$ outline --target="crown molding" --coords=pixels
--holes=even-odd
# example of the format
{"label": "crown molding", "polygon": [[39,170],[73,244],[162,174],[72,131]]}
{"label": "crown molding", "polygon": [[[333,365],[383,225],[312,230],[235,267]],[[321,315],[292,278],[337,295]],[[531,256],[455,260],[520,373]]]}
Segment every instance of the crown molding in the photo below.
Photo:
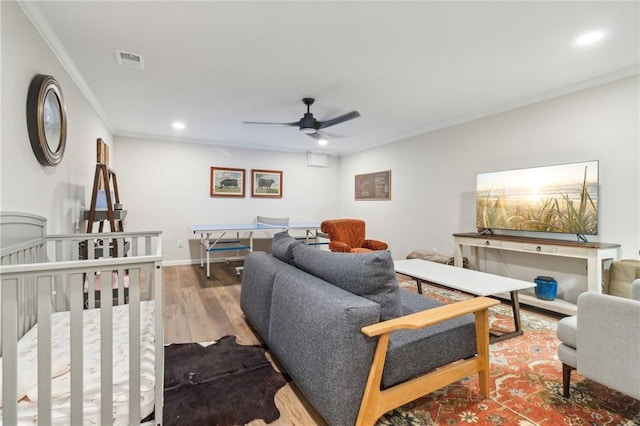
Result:
{"label": "crown molding", "polygon": [[[394,136],[392,141],[398,141],[429,133],[457,125],[488,117],[531,105],[557,98],[600,86],[619,80],[634,76],[640,75],[640,66],[636,65],[599,76],[594,78],[536,95],[532,97],[520,99],[510,103],[505,103],[492,108],[488,108],[473,114],[463,115],[451,118],[414,131]],[[380,141],[380,143],[376,143],[369,145],[367,149],[376,146],[383,145],[390,142]],[[352,151],[350,152],[343,152],[342,155],[347,155],[358,151]]]}
{"label": "crown molding", "polygon": [[115,133],[114,128],[109,119],[108,115],[88,85],[70,57],[60,40],[49,24],[36,2],[23,0],[17,0],[17,3],[39,34],[70,76],[81,92],[92,106],[110,132]]}

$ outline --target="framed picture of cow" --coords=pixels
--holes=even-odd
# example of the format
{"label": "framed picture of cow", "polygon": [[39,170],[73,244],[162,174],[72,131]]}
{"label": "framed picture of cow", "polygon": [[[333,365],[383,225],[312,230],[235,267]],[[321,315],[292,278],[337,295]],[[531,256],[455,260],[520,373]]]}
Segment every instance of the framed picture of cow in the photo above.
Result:
{"label": "framed picture of cow", "polygon": [[210,167],[210,197],[236,197],[240,198],[245,197],[245,169],[241,169],[218,167]]}
{"label": "framed picture of cow", "polygon": [[283,192],[283,175],[282,171],[268,170],[263,170],[251,169],[251,197],[272,198],[282,198]]}

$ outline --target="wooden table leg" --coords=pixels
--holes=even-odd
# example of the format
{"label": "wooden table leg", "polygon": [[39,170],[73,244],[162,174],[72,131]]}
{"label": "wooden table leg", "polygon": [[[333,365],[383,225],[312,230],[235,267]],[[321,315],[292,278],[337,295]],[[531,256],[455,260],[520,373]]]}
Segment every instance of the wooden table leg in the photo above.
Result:
{"label": "wooden table leg", "polygon": [[513,332],[504,333],[499,335],[492,335],[490,339],[490,343],[494,343],[522,335],[523,331],[521,325],[520,309],[519,304],[518,291],[511,291],[510,294],[514,321],[515,329]]}
{"label": "wooden table leg", "polygon": [[510,293],[511,297],[513,314],[515,326],[515,330],[518,332],[522,331],[521,325],[521,321],[519,304],[519,300],[518,291],[511,291]]}

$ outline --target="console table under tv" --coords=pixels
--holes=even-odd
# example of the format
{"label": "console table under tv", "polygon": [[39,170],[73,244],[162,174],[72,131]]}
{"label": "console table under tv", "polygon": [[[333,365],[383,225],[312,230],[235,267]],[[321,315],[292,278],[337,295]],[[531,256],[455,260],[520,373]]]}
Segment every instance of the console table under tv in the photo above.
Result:
{"label": "console table under tv", "polygon": [[[471,249],[471,254],[478,266],[478,250],[482,248],[487,249],[502,250],[552,256],[583,259],[587,260],[587,291],[601,293],[604,287],[603,274],[605,270],[604,263],[620,259],[620,245],[609,243],[568,241],[563,240],[539,238],[505,235],[490,235],[474,233],[453,233],[455,247],[454,266],[462,267],[463,247],[467,246]],[[558,298],[552,301],[539,299],[532,295],[521,294],[519,300],[523,303],[567,315],[574,315],[576,311],[576,305]]]}

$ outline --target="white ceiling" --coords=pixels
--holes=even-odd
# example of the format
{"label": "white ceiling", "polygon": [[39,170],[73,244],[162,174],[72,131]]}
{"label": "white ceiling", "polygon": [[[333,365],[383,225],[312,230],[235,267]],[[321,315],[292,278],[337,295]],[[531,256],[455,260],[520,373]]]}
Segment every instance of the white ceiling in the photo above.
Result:
{"label": "white ceiling", "polygon": [[[174,140],[228,146],[298,152],[312,151],[341,155],[531,103],[638,73],[640,52],[639,1],[502,2],[393,2],[320,2],[112,1],[20,2],[21,5],[115,135]],[[305,113],[302,97],[317,98],[310,111],[321,121],[357,109],[362,117],[327,129],[333,136],[324,149],[295,127],[242,124],[246,121],[293,122]],[[115,50],[123,50],[144,56],[143,71],[118,66]],[[597,45],[577,49],[572,43],[579,34],[594,30],[604,30],[605,38]],[[187,127],[178,133],[170,125],[174,120],[182,120]]]}

